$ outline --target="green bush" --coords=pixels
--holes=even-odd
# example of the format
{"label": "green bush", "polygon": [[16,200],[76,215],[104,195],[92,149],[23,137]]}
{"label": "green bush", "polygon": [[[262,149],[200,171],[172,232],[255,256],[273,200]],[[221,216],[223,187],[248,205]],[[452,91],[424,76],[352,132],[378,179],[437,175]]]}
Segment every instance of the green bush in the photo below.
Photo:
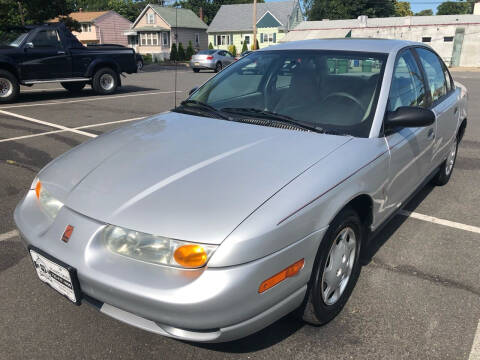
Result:
{"label": "green bush", "polygon": [[144,54],[146,55],[142,55],[143,59],[145,65],[151,64],[153,61],[152,54]]}
{"label": "green bush", "polygon": [[243,52],[248,51],[248,47],[246,42],[244,39],[242,48],[241,53],[245,53]]}
{"label": "green bush", "polygon": [[178,55],[177,48],[175,43],[173,43],[171,48],[170,59],[172,61],[177,61],[178,59]]}
{"label": "green bush", "polygon": [[210,41],[208,48],[210,49],[214,49],[214,48],[211,42]]}
{"label": "green bush", "polygon": [[235,56],[237,55],[237,51],[235,45],[229,45],[228,47],[228,51]]}
{"label": "green bush", "polygon": [[181,43],[179,43],[178,50],[178,60],[181,61],[185,61],[186,57],[185,51],[183,47],[183,44]]}
{"label": "green bush", "polygon": [[191,59],[194,54],[194,50],[192,44],[192,43],[190,40],[187,48],[186,51],[186,60],[191,60]]}
{"label": "green bush", "polygon": [[256,48],[254,49],[254,45],[252,42],[251,50],[256,50],[260,49],[259,48],[259,44],[258,39],[255,40],[256,46]]}

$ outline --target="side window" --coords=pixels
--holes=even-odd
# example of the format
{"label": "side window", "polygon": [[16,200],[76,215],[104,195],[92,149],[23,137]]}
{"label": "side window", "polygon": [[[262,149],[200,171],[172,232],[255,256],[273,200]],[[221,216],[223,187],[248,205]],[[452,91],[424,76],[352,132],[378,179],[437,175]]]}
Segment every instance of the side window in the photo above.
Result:
{"label": "side window", "polygon": [[440,60],[436,54],[429,50],[422,48],[417,48],[416,50],[419,56],[426,73],[432,100],[435,101],[448,93],[450,87],[447,87],[447,82],[442,64]]}
{"label": "side window", "polygon": [[413,55],[410,50],[405,50],[400,56],[395,64],[388,102],[388,110],[393,111],[402,106],[420,106],[425,107],[427,102],[423,76]]}
{"label": "side window", "polygon": [[61,45],[60,39],[56,30],[40,30],[34,37],[31,41],[35,49],[36,48],[54,48],[61,49],[62,47],[62,43]]}

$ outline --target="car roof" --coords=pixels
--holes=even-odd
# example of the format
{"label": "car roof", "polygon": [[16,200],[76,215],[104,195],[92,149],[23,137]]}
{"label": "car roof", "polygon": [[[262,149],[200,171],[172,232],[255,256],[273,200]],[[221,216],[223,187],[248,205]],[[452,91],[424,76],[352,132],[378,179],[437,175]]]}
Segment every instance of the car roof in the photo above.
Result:
{"label": "car roof", "polygon": [[380,53],[393,53],[406,46],[424,46],[424,43],[403,40],[360,38],[338,38],[334,39],[317,39],[296,41],[281,43],[261,50],[332,50],[355,51],[360,51]]}

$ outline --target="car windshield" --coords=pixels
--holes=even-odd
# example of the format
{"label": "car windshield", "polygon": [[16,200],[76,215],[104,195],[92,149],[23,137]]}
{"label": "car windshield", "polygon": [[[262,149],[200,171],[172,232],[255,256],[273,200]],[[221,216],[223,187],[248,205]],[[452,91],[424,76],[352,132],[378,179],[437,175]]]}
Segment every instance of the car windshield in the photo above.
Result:
{"label": "car windshield", "polygon": [[[296,122],[305,127],[309,126],[327,133],[360,137],[368,137],[376,107],[381,85],[387,54],[356,52],[313,50],[274,50],[255,52],[228,67],[193,93],[186,103],[207,105],[212,109],[228,115],[230,120],[240,120],[234,115],[241,115],[242,119],[246,117],[266,117],[271,116],[273,120]],[[217,117],[212,111],[212,117]]]}
{"label": "car windshield", "polygon": [[216,52],[216,50],[203,50],[201,51],[200,51],[196,54],[201,55],[210,55]]}
{"label": "car windshield", "polygon": [[20,45],[26,37],[27,37],[28,33],[23,33],[19,35],[14,41],[10,42],[10,46],[16,47],[20,46]]}

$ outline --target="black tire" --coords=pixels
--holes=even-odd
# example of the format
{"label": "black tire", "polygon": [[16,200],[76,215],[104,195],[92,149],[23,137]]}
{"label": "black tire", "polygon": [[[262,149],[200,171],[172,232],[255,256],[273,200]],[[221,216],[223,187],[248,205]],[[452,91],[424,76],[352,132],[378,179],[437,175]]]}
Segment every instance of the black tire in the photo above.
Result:
{"label": "black tire", "polygon": [[15,75],[8,71],[0,69],[0,103],[4,103],[13,102],[17,97],[20,91],[19,83]]}
{"label": "black tire", "polygon": [[446,185],[449,181],[453,171],[457,156],[459,139],[457,135],[453,141],[449,150],[447,158],[442,164],[437,174],[433,177],[432,182],[434,185],[441,186]]}
{"label": "black tire", "polygon": [[144,64],[142,60],[137,60],[137,71],[141,71],[143,68]]}
{"label": "black tire", "polygon": [[76,93],[81,91],[86,85],[86,82],[61,82],[62,87],[63,87],[67,90],[72,93]]}
{"label": "black tire", "polygon": [[193,68],[193,70],[195,73],[199,73],[200,69],[196,68]]}
{"label": "black tire", "polygon": [[[360,257],[360,251],[364,235],[363,226],[356,212],[352,209],[347,207],[338,214],[331,223],[319,248],[314,265],[304,304],[299,310],[303,320],[310,324],[318,326],[327,323],[337,316],[346,303],[358,279],[361,270]],[[328,295],[331,291],[326,291],[328,287],[324,281],[324,272],[330,266],[334,267],[335,262],[330,256],[330,252],[333,248],[334,243],[342,243],[340,236],[341,232],[349,233],[349,229],[355,234],[355,241],[349,236],[345,237],[345,243],[355,245],[354,249],[350,250],[349,256],[343,255],[340,266],[344,266],[344,270],[336,273],[336,277],[343,276],[346,272],[348,275],[348,267],[351,260],[351,255],[353,251],[355,256],[352,262],[350,275],[346,278],[343,292],[338,292],[335,302],[331,304],[327,304],[322,293],[325,289],[327,301],[334,301],[334,296]],[[336,272],[331,270],[331,274]]]}
{"label": "black tire", "polygon": [[221,71],[222,70],[222,66],[221,62],[218,62],[215,67],[214,72],[217,73]]}
{"label": "black tire", "polygon": [[92,83],[92,87],[95,92],[103,95],[112,94],[116,90],[119,85],[119,80],[118,75],[115,71],[110,68],[106,67],[107,68],[102,68],[96,71],[93,77]]}

